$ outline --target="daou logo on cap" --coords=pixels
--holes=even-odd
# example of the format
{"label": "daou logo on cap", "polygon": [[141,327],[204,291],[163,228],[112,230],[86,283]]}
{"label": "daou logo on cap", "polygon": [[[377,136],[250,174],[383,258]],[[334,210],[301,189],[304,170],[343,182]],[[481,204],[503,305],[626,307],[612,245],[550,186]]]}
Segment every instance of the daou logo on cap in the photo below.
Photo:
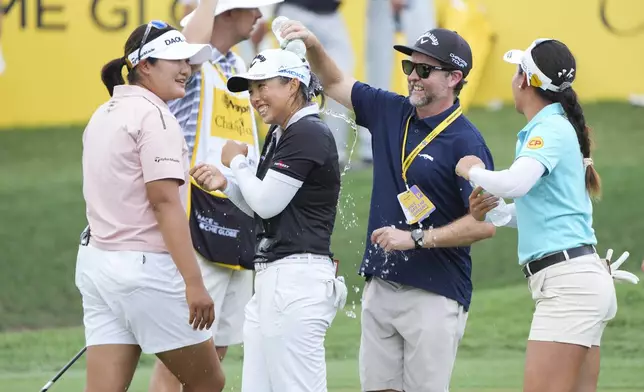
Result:
{"label": "daou logo on cap", "polygon": [[182,37],[178,36],[177,36],[165,40],[165,45],[168,46],[177,43],[184,42],[184,40]]}

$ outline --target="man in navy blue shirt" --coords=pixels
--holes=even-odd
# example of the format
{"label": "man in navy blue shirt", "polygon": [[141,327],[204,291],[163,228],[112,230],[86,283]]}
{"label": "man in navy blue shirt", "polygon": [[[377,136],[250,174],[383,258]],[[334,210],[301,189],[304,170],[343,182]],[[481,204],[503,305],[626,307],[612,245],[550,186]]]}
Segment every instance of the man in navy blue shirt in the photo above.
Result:
{"label": "man in navy blue shirt", "polygon": [[282,33],[286,39],[302,39],[308,48],[307,56],[314,71],[319,77],[327,94],[355,112],[357,123],[371,130],[374,158],[373,183],[366,248],[360,272],[367,279],[362,302],[362,333],[360,353],[360,374],[363,391],[443,392],[448,390],[458,345],[463,335],[472,294],[470,244],[495,235],[495,228],[491,223],[477,221],[468,211],[470,197],[476,197],[470,184],[455,174],[455,165],[465,155],[477,155],[489,169],[494,167],[492,157],[479,131],[462,113],[458,95],[472,66],[472,53],[466,41],[455,32],[444,29],[433,29],[420,36],[413,46],[397,46],[393,48],[411,57],[402,63],[403,72],[408,76],[409,96],[405,97],[364,84],[341,72],[313,34],[298,22],[290,21]]}

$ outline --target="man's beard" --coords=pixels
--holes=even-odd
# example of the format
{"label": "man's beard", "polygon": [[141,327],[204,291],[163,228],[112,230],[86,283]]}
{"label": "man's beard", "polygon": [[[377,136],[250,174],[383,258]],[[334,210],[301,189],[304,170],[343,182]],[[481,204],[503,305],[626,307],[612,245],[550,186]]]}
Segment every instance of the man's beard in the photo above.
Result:
{"label": "man's beard", "polygon": [[428,105],[436,99],[435,95],[430,92],[426,90],[420,91],[424,94],[421,98],[416,95],[413,95],[413,88],[414,84],[410,83],[408,86],[409,96],[409,100],[412,105],[416,107],[422,107]]}

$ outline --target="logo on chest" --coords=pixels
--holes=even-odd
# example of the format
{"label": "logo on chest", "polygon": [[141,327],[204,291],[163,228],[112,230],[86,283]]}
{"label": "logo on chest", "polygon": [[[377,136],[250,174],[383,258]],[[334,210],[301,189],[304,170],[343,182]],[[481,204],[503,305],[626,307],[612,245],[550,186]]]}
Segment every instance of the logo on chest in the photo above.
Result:
{"label": "logo on chest", "polygon": [[427,154],[419,154],[418,157],[426,160],[433,161],[434,161],[434,159],[431,155]]}

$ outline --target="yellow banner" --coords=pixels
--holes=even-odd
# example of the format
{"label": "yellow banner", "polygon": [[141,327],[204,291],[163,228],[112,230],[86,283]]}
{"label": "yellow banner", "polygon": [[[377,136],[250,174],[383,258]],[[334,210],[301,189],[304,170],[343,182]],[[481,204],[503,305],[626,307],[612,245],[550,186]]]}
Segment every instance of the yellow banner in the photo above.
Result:
{"label": "yellow banner", "polygon": [[[7,66],[6,72],[0,76],[0,128],[78,123],[84,124],[96,108],[109,97],[100,79],[101,67],[110,60],[123,55],[123,45],[134,27],[153,19],[163,19],[176,25],[182,10],[177,0],[0,0],[8,12],[4,18],[1,42]],[[638,71],[644,60],[644,0],[540,0],[537,9],[521,12],[506,0],[464,1],[469,4],[479,4],[485,7],[484,16],[496,38],[493,44],[481,41],[476,26],[467,20],[480,20],[480,16],[463,15],[450,8],[452,0],[437,0],[435,4],[439,13],[439,22],[443,27],[462,26],[474,52],[474,70],[470,77],[473,83],[465,87],[473,104],[486,104],[493,100],[511,101],[510,81],[515,68],[502,60],[503,52],[513,48],[525,48],[536,38],[545,36],[559,39],[567,43],[578,59],[579,78],[574,85],[584,101],[606,98],[624,100],[631,94],[644,94],[644,73]],[[362,80],[365,66],[365,12],[367,0],[345,0],[342,9],[355,51],[356,63],[355,76]],[[400,83],[400,66],[396,64],[391,88],[405,94],[404,83]]]}
{"label": "yellow banner", "polygon": [[101,69],[104,64],[113,59],[124,55],[123,47],[128,37],[135,27],[152,19],[161,19],[176,22],[182,8],[176,0],[10,0],[1,0],[8,13],[4,17],[1,40],[7,68],[4,74],[0,76],[0,127],[82,123],[86,122],[98,105],[108,99],[109,95],[100,78]]}

